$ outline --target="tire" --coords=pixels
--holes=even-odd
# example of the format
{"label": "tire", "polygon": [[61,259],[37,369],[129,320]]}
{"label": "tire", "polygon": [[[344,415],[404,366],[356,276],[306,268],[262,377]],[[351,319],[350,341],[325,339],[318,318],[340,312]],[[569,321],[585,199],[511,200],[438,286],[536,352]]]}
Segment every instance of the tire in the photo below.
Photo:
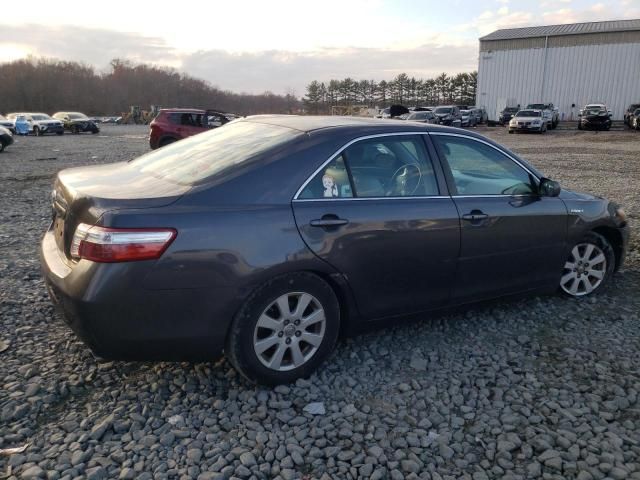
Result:
{"label": "tire", "polygon": [[56,134],[60,136],[64,134],[64,130],[60,131],[57,131]]}
{"label": "tire", "polygon": [[578,130],[582,130],[583,128],[582,129],[582,125],[579,121],[578,126]]}
{"label": "tire", "polygon": [[71,128],[71,133],[74,134],[79,134],[80,132],[80,130],[79,126],[75,125],[74,124]]}
{"label": "tire", "polygon": [[38,126],[34,126],[33,131],[34,135],[37,136],[42,136],[43,134]]}
{"label": "tire", "polygon": [[[258,288],[248,299],[235,317],[227,335],[225,354],[236,370],[251,382],[272,385],[291,383],[300,378],[308,377],[324,361],[334,348],[338,335],[340,323],[340,308],[335,294],[328,284],[312,273],[301,272],[276,277]],[[300,300],[309,305],[301,312],[297,311]],[[303,328],[305,318],[316,320]],[[307,342],[304,337],[314,341],[315,345]],[[280,305],[289,310],[283,314]]]}
{"label": "tire", "polygon": [[514,134],[514,131],[510,129],[508,131],[509,134]]}
{"label": "tire", "polygon": [[175,142],[176,140],[177,139],[168,137],[161,140],[159,144],[159,147],[163,147],[170,144]]}
{"label": "tire", "polygon": [[615,255],[612,247],[605,237],[595,232],[588,232],[584,238],[573,246],[565,263],[559,284],[560,289],[564,294],[574,297],[579,297],[589,295],[601,290],[610,280],[615,268]]}
{"label": "tire", "polygon": [[0,153],[4,151],[5,145],[4,143],[0,141]]}

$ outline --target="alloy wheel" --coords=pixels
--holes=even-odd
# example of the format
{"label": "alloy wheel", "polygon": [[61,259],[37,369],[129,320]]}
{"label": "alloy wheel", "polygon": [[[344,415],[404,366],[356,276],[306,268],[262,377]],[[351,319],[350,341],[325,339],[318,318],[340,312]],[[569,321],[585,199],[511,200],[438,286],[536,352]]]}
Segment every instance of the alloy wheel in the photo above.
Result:
{"label": "alloy wheel", "polygon": [[561,278],[560,285],[563,290],[570,295],[575,296],[584,296],[594,291],[602,282],[606,274],[607,268],[607,262],[605,254],[601,248],[591,243],[580,243],[573,248],[564,266],[563,274]]}
{"label": "alloy wheel", "polygon": [[289,292],[279,297],[268,306],[260,316],[255,326],[253,343],[256,356],[265,367],[278,371],[285,371],[295,369],[306,363],[316,352],[322,343],[326,327],[325,311],[320,302],[312,295],[302,292]]}

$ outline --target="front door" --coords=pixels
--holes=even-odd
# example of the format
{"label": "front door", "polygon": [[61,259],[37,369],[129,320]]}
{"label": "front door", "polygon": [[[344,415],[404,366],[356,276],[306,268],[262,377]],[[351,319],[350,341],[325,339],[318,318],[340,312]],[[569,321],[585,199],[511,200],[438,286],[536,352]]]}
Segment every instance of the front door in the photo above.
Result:
{"label": "front door", "polygon": [[454,296],[457,301],[471,301],[558,284],[566,254],[567,219],[566,207],[560,198],[539,196],[537,192],[537,179],[520,164],[495,147],[478,139],[458,135],[430,134],[441,158],[461,220],[461,249]]}
{"label": "front door", "polygon": [[453,284],[459,247],[459,222],[456,208],[451,198],[441,193],[433,164],[427,155],[422,134],[375,137],[354,143],[332,159],[307,184],[292,203],[297,225],[305,242],[311,250],[345,276],[355,296],[360,313],[368,319],[421,311],[444,305],[448,302]]}

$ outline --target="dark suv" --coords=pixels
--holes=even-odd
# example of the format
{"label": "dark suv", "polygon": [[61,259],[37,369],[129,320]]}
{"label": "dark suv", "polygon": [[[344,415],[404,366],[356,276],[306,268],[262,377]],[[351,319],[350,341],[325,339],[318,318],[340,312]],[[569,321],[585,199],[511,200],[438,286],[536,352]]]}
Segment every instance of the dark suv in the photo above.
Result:
{"label": "dark suv", "polygon": [[85,133],[89,132],[96,135],[100,130],[94,120],[79,112],[58,112],[53,115],[53,118],[61,121],[64,125],[64,129],[69,131],[74,134]]}
{"label": "dark suv", "polygon": [[167,145],[176,141],[223,125],[231,121],[227,116],[220,112],[208,110],[185,108],[173,108],[171,109],[161,109],[156,117],[150,124],[149,144],[152,149],[155,149]]}
{"label": "dark suv", "polygon": [[458,106],[437,106],[433,111],[438,120],[440,124],[444,125],[457,127],[461,127],[462,121],[462,117]]}
{"label": "dark suv", "polygon": [[640,108],[640,103],[635,103],[637,104],[632,104],[628,106],[624,113],[624,124],[629,126],[630,128],[633,117],[633,114],[636,109]]}

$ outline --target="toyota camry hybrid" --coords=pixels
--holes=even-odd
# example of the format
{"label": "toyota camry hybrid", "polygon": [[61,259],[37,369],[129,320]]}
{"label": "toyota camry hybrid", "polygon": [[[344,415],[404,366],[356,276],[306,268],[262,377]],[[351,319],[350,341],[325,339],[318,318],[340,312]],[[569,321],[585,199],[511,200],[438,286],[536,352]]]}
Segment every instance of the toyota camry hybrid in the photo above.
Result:
{"label": "toyota camry hybrid", "polygon": [[60,307],[69,326],[100,358],[131,360],[212,360],[224,353],[239,372],[252,381],[268,384],[286,383],[311,374],[331,352],[340,331],[373,320],[396,318],[513,294],[560,292],[577,298],[601,290],[623,262],[630,232],[624,212],[618,205],[602,198],[566,190],[509,150],[478,134],[450,127],[388,120],[329,117],[254,116],[175,143],[128,162],[63,170],[57,175],[52,194],[52,222],[41,243],[41,265],[52,301]]}

